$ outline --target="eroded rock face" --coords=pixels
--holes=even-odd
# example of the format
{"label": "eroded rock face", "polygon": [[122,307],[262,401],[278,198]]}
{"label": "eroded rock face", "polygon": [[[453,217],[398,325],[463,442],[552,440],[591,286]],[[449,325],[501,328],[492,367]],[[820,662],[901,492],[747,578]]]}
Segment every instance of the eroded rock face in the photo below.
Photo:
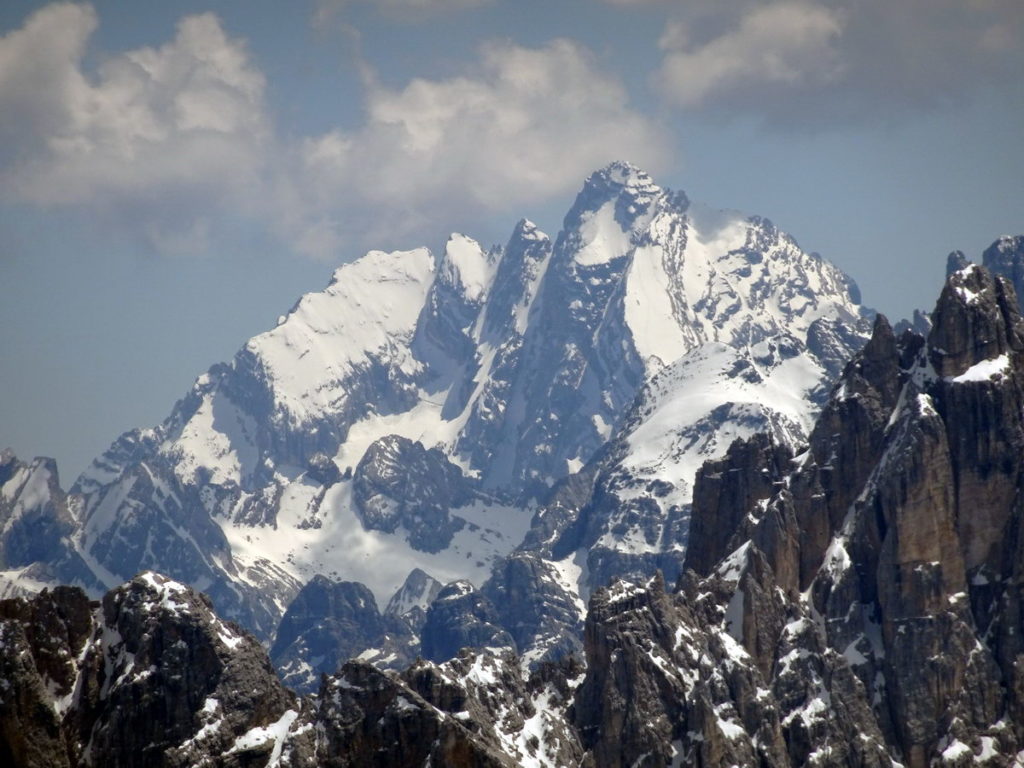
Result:
{"label": "eroded rock face", "polygon": [[[735,495],[746,511],[725,507],[738,526],[718,563],[696,552],[689,558],[705,572],[684,577],[676,594],[666,594],[658,580],[642,587],[621,584],[593,599],[586,627],[587,675],[573,710],[585,747],[604,765],[627,765],[648,750],[657,764],[746,765],[1011,765],[1022,757],[1020,580],[1024,371],[1018,303],[1010,284],[973,265],[954,269],[936,307],[928,340],[909,332],[897,339],[882,319],[866,349],[847,366],[801,455],[796,456],[769,496],[748,492],[745,478],[774,475],[769,455],[738,444],[724,461],[705,466],[703,480],[713,482],[724,469],[740,476]],[[712,494],[694,515],[719,515],[719,497]],[[711,532],[701,535],[713,550],[725,537]]]}
{"label": "eroded rock face", "polygon": [[759,502],[770,497],[777,489],[788,470],[791,453],[787,448],[773,443],[767,435],[761,433],[748,440],[736,440],[722,459],[705,463],[695,480],[693,513],[689,534],[689,544],[686,554],[685,567],[705,575],[732,550],[728,545],[742,522],[742,516]]}
{"label": "eroded rock face", "polygon": [[101,590],[98,580],[76,550],[72,539],[79,521],[66,493],[61,489],[55,460],[45,458],[37,458],[27,463],[20,460],[9,450],[0,451],[0,569],[9,574],[0,587],[0,596],[12,596],[34,592],[38,583],[75,583],[92,590]]}
{"label": "eroded rock face", "polygon": [[400,621],[414,635],[418,637],[426,620],[427,609],[436,598],[443,585],[424,571],[415,567],[409,574],[403,584],[390,599],[385,609],[385,615]]}
{"label": "eroded rock face", "polygon": [[494,606],[499,621],[508,631],[530,665],[535,666],[543,661],[555,661],[573,654],[582,655],[582,646],[579,639],[582,629],[583,604],[567,587],[561,574],[549,563],[534,552],[519,551],[500,562],[481,590]]}
{"label": "eroded rock face", "polygon": [[11,758],[7,765],[185,766],[205,762],[218,765],[263,765],[274,753],[293,752],[303,741],[303,734],[288,735],[289,726],[299,717],[300,702],[280,684],[259,642],[239,628],[216,617],[206,597],[151,571],[108,593],[100,604],[92,603],[78,588],[63,588],[34,597],[0,602],[0,662],[5,672],[2,756]]}
{"label": "eroded rock face", "polygon": [[61,700],[72,695],[78,675],[76,660],[92,634],[92,612],[96,608],[80,589],[59,587],[32,600],[14,599],[0,602],[0,752],[0,760],[4,765],[25,766],[67,766],[73,764],[74,753],[67,744],[62,729]]}
{"label": "eroded rock face", "polygon": [[408,532],[408,541],[414,548],[429,552],[437,552],[447,547],[455,533],[465,524],[461,518],[450,516],[449,511],[470,502],[472,495],[471,485],[456,465],[452,464],[438,449],[427,450],[422,444],[397,435],[388,435],[374,442],[367,450],[356,468],[353,479],[353,501],[365,529],[393,533],[401,524]]}
{"label": "eroded rock face", "polygon": [[982,265],[992,273],[1005,277],[1013,286],[1019,301],[1024,297],[1024,235],[1000,237],[982,253]]}
{"label": "eroded rock face", "polygon": [[406,624],[398,617],[380,614],[373,595],[364,585],[352,582],[334,582],[322,576],[316,576],[300,591],[285,613],[270,651],[270,657],[286,685],[301,693],[315,693],[319,686],[322,675],[336,673],[345,661],[371,650],[374,659],[387,659],[385,666],[403,668],[415,658],[419,648],[418,640]]}
{"label": "eroded rock face", "polygon": [[547,668],[525,680],[514,655],[479,654],[467,651],[441,665],[420,660],[400,675],[380,671],[365,663],[349,662],[338,675],[326,680],[320,693],[317,720],[319,732],[318,757],[322,765],[335,766],[471,766],[478,768],[523,766],[579,766],[585,757],[564,713],[582,671],[571,663]]}
{"label": "eroded rock face", "polygon": [[462,648],[504,647],[515,648],[514,640],[501,626],[497,612],[488,598],[467,581],[456,581],[442,588],[434,602],[429,606],[421,638],[421,647],[424,658],[435,661],[445,661],[456,656]]}
{"label": "eroded rock face", "polygon": [[505,767],[515,765],[503,753],[494,750],[458,720],[437,709],[398,680],[367,664],[349,662],[338,676],[326,681],[321,692],[318,719],[323,725],[324,735],[323,764],[329,766],[368,766],[373,764],[412,768],[425,765],[468,766],[475,768]]}
{"label": "eroded rock face", "polygon": [[[280,684],[260,643],[234,625],[217,618],[206,597],[160,575],[148,571],[94,603],[78,588],[59,588],[30,599],[0,600],[0,758],[11,768],[69,766],[221,766],[225,768],[343,766],[458,766],[579,765],[583,754],[564,713],[583,670],[573,661],[547,666],[527,678],[514,654],[465,652],[442,664],[420,661],[402,673],[382,671],[363,661],[350,661],[336,674],[324,675],[316,699],[299,700]],[[316,584],[302,603],[310,607],[325,589],[336,603],[365,596],[343,585]]]}

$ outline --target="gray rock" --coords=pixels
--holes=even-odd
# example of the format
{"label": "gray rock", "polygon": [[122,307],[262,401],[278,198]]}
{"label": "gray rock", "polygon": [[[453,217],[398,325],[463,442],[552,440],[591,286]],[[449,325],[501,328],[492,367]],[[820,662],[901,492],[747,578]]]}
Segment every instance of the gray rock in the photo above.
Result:
{"label": "gray rock", "polygon": [[451,462],[437,449],[427,450],[422,444],[397,435],[388,435],[377,440],[367,449],[353,475],[353,502],[365,529],[393,533],[400,525],[406,529],[410,545],[422,551],[437,552],[447,547],[455,533],[466,524],[462,519],[450,514],[451,510],[468,503],[473,497],[472,485],[457,466]]}
{"label": "gray rock", "polygon": [[417,638],[426,620],[427,611],[431,603],[435,600],[443,585],[421,569],[415,567],[409,574],[403,584],[390,599],[385,609],[384,614],[402,622]]}
{"label": "gray rock", "polygon": [[421,637],[421,646],[423,657],[429,660],[443,662],[456,656],[462,648],[515,648],[515,644],[510,634],[501,627],[498,615],[490,600],[467,581],[455,581],[442,588],[428,610]]}
{"label": "gray rock", "polygon": [[322,675],[336,673],[346,661],[369,650],[376,651],[378,656],[388,658],[388,666],[399,668],[406,666],[417,656],[418,640],[405,623],[392,616],[381,616],[372,593],[364,585],[353,582],[335,582],[318,575],[303,587],[285,612],[270,650],[270,657],[286,685],[302,694],[315,693],[319,686]]}

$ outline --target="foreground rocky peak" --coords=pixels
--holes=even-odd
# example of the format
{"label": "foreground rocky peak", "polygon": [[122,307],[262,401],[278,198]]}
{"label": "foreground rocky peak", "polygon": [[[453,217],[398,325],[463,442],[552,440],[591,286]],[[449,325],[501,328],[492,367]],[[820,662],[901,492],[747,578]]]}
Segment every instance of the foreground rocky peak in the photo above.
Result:
{"label": "foreground rocky peak", "polygon": [[264,764],[275,752],[280,756],[288,726],[298,716],[298,702],[279,682],[259,642],[235,625],[221,621],[212,611],[208,599],[181,584],[149,572],[108,593],[100,603],[93,603],[77,588],[59,588],[32,598],[0,601],[1,662],[4,666],[4,740],[0,752],[15,766],[103,765],[108,766],[180,766],[235,755],[220,764]]}
{"label": "foreground rocky peak", "polygon": [[353,660],[322,680],[315,698],[300,700],[283,688],[271,670],[266,653],[253,637],[215,617],[205,596],[150,571],[107,594],[100,603],[92,602],[78,588],[62,587],[33,597],[0,601],[0,667],[4,682],[0,696],[0,758],[12,768],[68,766],[285,766],[437,765],[456,766],[576,765],[582,756],[565,712],[581,670],[571,664],[549,669],[545,675],[524,678],[514,655],[464,652],[442,664],[419,661],[399,675]]}
{"label": "foreground rocky peak", "polygon": [[[776,489],[767,495],[765,482],[745,493],[747,511],[727,546],[711,526],[694,526],[689,563],[706,575],[702,582],[689,578],[682,587],[690,607],[709,604],[702,637],[731,635],[738,645],[737,662],[757,674],[755,688],[770,692],[789,761],[826,760],[831,765],[891,764],[1011,764],[1022,745],[1019,661],[1022,653],[1018,582],[1021,565],[1020,447],[1024,442],[1024,358],[1020,343],[1021,319],[1011,285],[971,265],[952,273],[933,314],[934,326],[928,340],[909,332],[898,339],[881,319],[864,351],[847,367],[792,473],[742,448],[733,448],[725,464],[706,466],[698,485],[723,472],[771,480]],[[746,719],[735,736],[771,765],[766,740]],[[701,496],[694,518],[717,513],[720,496]],[[733,695],[731,705],[739,711],[752,703],[744,695]],[[851,719],[866,739],[858,741],[848,732]]]}

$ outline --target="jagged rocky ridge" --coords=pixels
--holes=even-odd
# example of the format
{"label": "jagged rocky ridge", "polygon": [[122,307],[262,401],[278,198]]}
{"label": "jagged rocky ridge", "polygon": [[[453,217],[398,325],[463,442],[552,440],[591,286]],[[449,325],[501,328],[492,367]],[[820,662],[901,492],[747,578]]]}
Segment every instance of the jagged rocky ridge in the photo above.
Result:
{"label": "jagged rocky ridge", "polygon": [[299,699],[280,684],[260,643],[238,626],[221,621],[212,611],[207,597],[153,572],[144,573],[95,602],[77,587],[59,587],[30,598],[13,598],[0,602],[0,763],[11,768],[58,768],[62,766],[224,766],[443,766],[508,767],[529,764],[535,755],[546,764],[573,765],[582,757],[569,723],[562,715],[582,670],[570,663],[524,680],[515,656],[463,653],[441,665],[419,661],[401,673],[386,673],[363,661],[350,661],[336,674],[323,679],[316,698]]}
{"label": "jagged rocky ridge", "polygon": [[[211,614],[208,603],[187,588],[147,572],[93,605],[74,588],[0,603],[0,657],[5,728],[0,754],[19,765],[92,764],[138,764],[141,749],[154,765],[177,765],[180,756],[222,765],[432,765],[666,766],[670,765],[1007,766],[1024,762],[1024,631],[1020,587],[1023,573],[1024,324],[1011,283],[968,264],[951,274],[933,313],[928,338],[905,330],[898,338],[884,317],[876,321],[870,342],[844,369],[807,441],[796,454],[762,436],[736,442],[722,459],[705,464],[696,481],[688,569],[672,589],[660,577],[598,589],[589,600],[581,659],[537,665],[534,670],[504,651],[467,651],[443,663],[420,661],[399,674],[355,660],[322,681],[317,699],[298,702],[279,686],[258,643]],[[153,647],[175,647],[176,640],[203,674],[174,675],[178,660],[153,656]],[[221,714],[217,703],[237,686],[247,695]],[[473,598],[472,586],[451,585],[448,599]],[[140,712],[153,721],[125,734]],[[151,747],[157,725],[169,735]],[[423,594],[421,578],[408,591]]]}
{"label": "jagged rocky ridge", "polygon": [[[379,611],[417,567],[444,584],[467,580],[497,611],[519,650],[538,660],[577,646],[588,592],[617,574],[679,573],[686,545],[693,474],[704,460],[721,455],[733,438],[768,429],[777,443],[793,446],[804,440],[829,383],[868,331],[853,281],[762,218],[705,210],[626,163],[615,163],[588,178],[554,242],[528,221],[519,222],[506,246],[485,250],[466,236],[454,235],[437,258],[425,249],[388,254],[376,251],[340,268],[325,291],[304,296],[273,330],[252,338],[230,363],[212,366],[158,427],[127,432],[76,481],[60,506],[66,512],[39,561],[10,560],[0,579],[10,590],[36,590],[46,583],[77,583],[95,595],[151,568],[209,593],[221,610],[270,643],[292,600],[314,576],[366,585]],[[308,672],[304,686],[315,686],[321,669],[304,651],[284,662]],[[374,658],[402,658],[394,631]]]}
{"label": "jagged rocky ridge", "polygon": [[[898,340],[881,317],[866,348],[847,368],[802,452],[791,461],[765,444],[735,444],[724,460],[706,465],[697,481],[688,573],[671,595],[657,581],[644,587],[621,586],[592,602],[587,625],[588,676],[576,694],[575,709],[584,747],[603,765],[628,765],[648,754],[645,764],[756,765],[1012,765],[1023,760],[1020,570],[1022,566],[1021,447],[1024,442],[1024,327],[1010,283],[970,264],[951,275],[935,309],[928,339],[907,331]],[[723,517],[735,526],[727,539],[712,522]]]}

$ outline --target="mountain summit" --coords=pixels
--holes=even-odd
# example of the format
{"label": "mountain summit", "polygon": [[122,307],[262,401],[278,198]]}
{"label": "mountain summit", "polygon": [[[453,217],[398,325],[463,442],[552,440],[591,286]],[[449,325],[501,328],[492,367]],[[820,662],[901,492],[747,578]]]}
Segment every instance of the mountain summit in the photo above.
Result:
{"label": "mountain summit", "polygon": [[[79,583],[96,594],[150,568],[209,593],[220,611],[269,641],[290,602],[314,575],[364,584],[379,605],[385,605],[416,568],[443,584],[460,581],[499,593],[498,574],[520,574],[568,610],[565,621],[579,622],[585,597],[611,575],[678,574],[685,553],[694,474],[703,461],[723,455],[731,440],[768,429],[774,442],[794,449],[807,438],[815,412],[843,363],[868,337],[868,317],[849,278],[763,218],[707,210],[627,163],[615,163],[587,178],[554,242],[531,222],[521,220],[504,246],[485,249],[467,235],[453,234],[442,251],[372,252],[338,269],[325,290],[303,296],[275,327],[249,340],[231,361],[202,374],[159,426],[127,432],[85,471],[58,506],[63,569],[46,577]],[[37,588],[30,561],[5,563],[10,588]],[[492,567],[519,547],[530,568]],[[15,501],[10,515],[30,502]]]}
{"label": "mountain summit", "polygon": [[[685,573],[672,586],[660,572],[638,581],[619,580],[593,591],[583,618],[572,593],[560,587],[571,566],[557,557],[565,538],[577,540],[604,508],[593,496],[572,519],[571,501],[621,488],[593,479],[622,464],[616,447],[560,482],[518,550],[499,560],[481,590],[465,579],[442,584],[415,569],[381,615],[366,586],[314,577],[289,606],[271,653],[293,682],[319,695],[300,699],[283,688],[256,638],[212,612],[208,597],[161,575],[146,571],[93,603],[74,586],[0,603],[0,755],[14,766],[88,765],[445,766],[730,766],[874,768],[1021,764],[1024,759],[1024,625],[1020,609],[1024,545],[1021,446],[1024,442],[1024,323],[1011,282],[965,260],[949,275],[925,336],[908,329],[899,334],[879,315],[867,344],[848,362],[797,452],[770,432],[734,441],[723,457],[704,463],[695,480]],[[440,485],[450,471],[443,451],[393,436],[373,480],[380,492],[424,478],[417,462],[427,462]],[[54,468],[42,461],[20,466],[6,455],[4,492],[25,519],[64,519],[60,503],[40,510]],[[302,677],[323,654],[332,658],[316,689]],[[354,482],[317,463],[315,484]],[[395,672],[378,669],[390,658],[423,656]],[[376,645],[337,667],[362,642]]]}

